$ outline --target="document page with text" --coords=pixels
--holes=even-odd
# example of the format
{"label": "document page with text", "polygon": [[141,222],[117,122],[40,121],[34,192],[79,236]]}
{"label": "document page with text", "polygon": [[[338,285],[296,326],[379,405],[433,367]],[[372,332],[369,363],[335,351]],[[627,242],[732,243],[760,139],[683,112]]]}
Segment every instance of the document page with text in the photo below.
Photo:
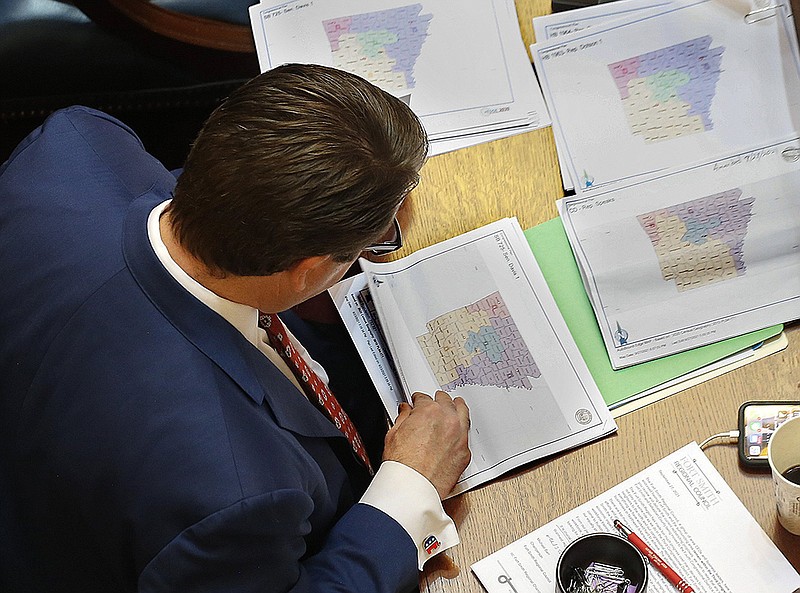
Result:
{"label": "document page with text", "polygon": [[[489,593],[552,593],[555,589],[555,569],[560,552],[572,541],[583,535],[594,532],[616,533],[612,523],[616,518],[637,534],[676,572],[699,593],[793,593],[800,585],[800,576],[765,533],[696,444],[691,443],[597,497],[539,528],[473,565],[472,569]],[[647,593],[673,593],[677,590],[656,570],[650,567]],[[771,486],[766,486],[765,496],[772,496]]]}

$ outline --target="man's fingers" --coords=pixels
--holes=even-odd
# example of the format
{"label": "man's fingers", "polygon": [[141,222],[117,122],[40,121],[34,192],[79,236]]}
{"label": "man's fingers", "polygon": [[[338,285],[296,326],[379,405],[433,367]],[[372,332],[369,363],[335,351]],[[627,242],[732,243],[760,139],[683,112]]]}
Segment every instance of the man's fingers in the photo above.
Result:
{"label": "man's fingers", "polygon": [[414,406],[421,402],[428,400],[432,400],[431,396],[427,394],[420,392],[416,392],[412,394],[412,401]]}
{"label": "man's fingers", "polygon": [[471,455],[468,444],[469,408],[461,397],[453,398],[444,391],[438,391],[432,396],[422,393],[413,394],[411,404],[403,403],[398,408],[398,416],[392,429],[387,433],[383,456],[384,460],[398,461],[414,469],[431,481],[441,498],[447,496],[470,461]]}
{"label": "man's fingers", "polygon": [[398,415],[394,423],[395,428],[399,426],[409,415],[413,408],[409,403],[405,402],[401,402],[398,407]]}
{"label": "man's fingers", "polygon": [[432,401],[440,405],[453,407],[458,415],[462,426],[469,428],[471,424],[469,408],[463,398],[459,397],[452,398],[447,392],[441,390],[437,390],[433,397],[421,392],[415,392],[412,396],[413,405],[416,406],[424,402],[428,402]]}
{"label": "man's fingers", "polygon": [[462,425],[468,428],[471,426],[470,413],[469,409],[465,401],[460,397],[456,397],[453,401],[454,405],[459,416],[462,422]]}
{"label": "man's fingers", "polygon": [[439,403],[452,403],[453,401],[452,397],[446,392],[441,390],[437,390],[434,397],[435,401]]}

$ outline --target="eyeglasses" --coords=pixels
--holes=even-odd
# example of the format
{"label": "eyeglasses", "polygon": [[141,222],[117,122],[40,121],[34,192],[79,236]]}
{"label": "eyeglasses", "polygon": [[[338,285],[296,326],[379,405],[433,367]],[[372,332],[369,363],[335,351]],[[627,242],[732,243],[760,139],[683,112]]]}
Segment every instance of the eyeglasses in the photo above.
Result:
{"label": "eyeglasses", "polygon": [[403,245],[401,230],[396,216],[393,221],[393,233],[390,239],[368,246],[363,250],[375,255],[385,255],[401,249]]}

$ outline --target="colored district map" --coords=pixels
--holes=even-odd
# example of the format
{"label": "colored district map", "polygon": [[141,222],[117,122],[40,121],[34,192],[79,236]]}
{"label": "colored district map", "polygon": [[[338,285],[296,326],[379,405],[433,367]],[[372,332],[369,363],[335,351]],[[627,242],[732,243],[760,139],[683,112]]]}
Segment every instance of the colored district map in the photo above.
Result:
{"label": "colored district map", "polygon": [[608,66],[617,85],[632,134],[642,136],[646,142],[652,143],[709,130],[713,128],[710,112],[721,70],[720,66],[724,47],[711,48],[711,36],[705,36],[613,63]]}
{"label": "colored district map", "polygon": [[533,389],[529,378],[538,378],[541,374],[526,345],[500,294],[496,292],[474,303],[439,316],[425,324],[429,332],[416,338],[442,389],[446,391],[466,385],[477,385]]}
{"label": "colored district map", "polygon": [[743,275],[746,271],[743,249],[754,198],[741,199],[742,191],[736,188],[731,190],[637,216],[638,221],[647,234],[655,250],[664,280],[673,280],[680,292]]}
{"label": "colored district map", "polygon": [[401,90],[414,88],[415,82],[413,75],[414,68],[426,38],[428,27],[433,15],[429,14],[421,15],[422,5],[416,4],[403,7],[326,20],[323,24],[330,44],[334,67],[357,74],[386,90]]}

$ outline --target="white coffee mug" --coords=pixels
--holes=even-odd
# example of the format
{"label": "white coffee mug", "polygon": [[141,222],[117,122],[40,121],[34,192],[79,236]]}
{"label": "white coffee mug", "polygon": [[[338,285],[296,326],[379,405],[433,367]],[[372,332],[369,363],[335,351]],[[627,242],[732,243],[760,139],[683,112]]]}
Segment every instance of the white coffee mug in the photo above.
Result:
{"label": "white coffee mug", "polygon": [[[773,434],[768,444],[768,458],[774,484],[779,523],[792,534],[800,535],[800,484],[786,478],[786,471],[800,467],[800,417],[782,423]],[[800,481],[800,469],[791,473],[794,480]]]}

